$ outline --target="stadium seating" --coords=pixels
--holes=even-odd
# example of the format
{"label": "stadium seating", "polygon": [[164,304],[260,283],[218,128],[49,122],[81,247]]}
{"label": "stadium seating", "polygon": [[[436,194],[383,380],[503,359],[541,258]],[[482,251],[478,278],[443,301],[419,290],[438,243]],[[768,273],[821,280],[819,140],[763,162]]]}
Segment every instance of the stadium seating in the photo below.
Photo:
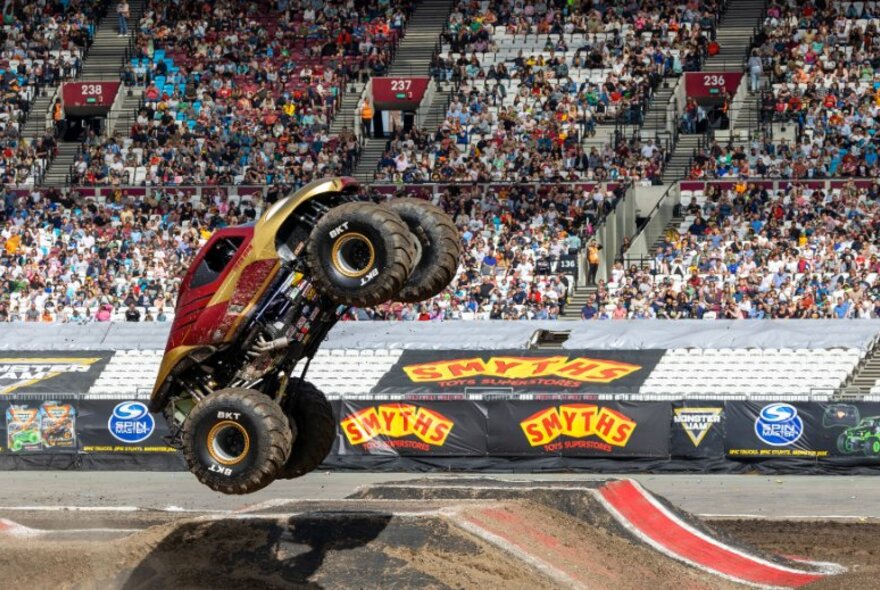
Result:
{"label": "stadium seating", "polygon": [[[629,392],[641,399],[790,399],[828,399],[842,386],[864,360],[866,351],[858,349],[703,349],[668,349],[639,389]],[[398,360],[403,351],[398,349],[320,349],[309,367],[308,380],[332,398],[356,399],[374,397],[371,391]],[[89,391],[89,395],[145,395],[151,390],[162,358],[162,351],[132,350],[116,352]],[[523,399],[532,399],[534,394],[522,394]],[[406,396],[388,394],[389,398],[405,398]]]}
{"label": "stadium seating", "polygon": [[89,390],[89,395],[94,397],[119,395],[144,396],[151,392],[157,375],[163,354],[163,350],[122,350],[115,353]]}
{"label": "stadium seating", "polygon": [[880,268],[875,240],[876,188],[857,188],[854,183],[827,191],[798,186],[776,191],[743,183],[729,189],[688,192],[681,194],[685,217],[678,227],[669,229],[645,264],[616,265],[607,284],[600,284],[594,306],[625,306],[625,317],[705,318],[804,318],[867,319],[880,317]]}
{"label": "stadium seating", "polygon": [[708,395],[713,399],[773,399],[782,396],[786,399],[805,399],[831,395],[846,382],[865,355],[865,350],[850,349],[674,349],[666,352],[640,388],[640,393],[645,397],[673,399],[706,399]]}
{"label": "stadium seating", "polygon": [[51,88],[78,75],[81,70],[83,56],[94,34],[95,21],[104,3],[100,0],[85,0],[75,3],[49,3],[45,6],[35,3],[15,3],[11,10],[4,9],[3,46],[0,52],[0,132],[6,140],[0,158],[0,179],[4,186],[33,187],[38,183],[55,151],[55,140],[51,133],[32,137],[23,135],[22,130],[38,91],[45,87]]}
{"label": "stadium seating", "polygon": [[382,8],[350,7],[341,2],[325,2],[317,13],[311,6],[301,10],[298,3],[255,2],[243,4],[229,0],[215,3],[206,20],[202,2],[190,0],[178,3],[151,2],[140,25],[135,51],[122,76],[126,84],[146,83],[143,106],[127,136],[113,137],[89,147],[73,168],[73,185],[281,184],[299,186],[317,177],[351,172],[360,147],[350,133],[331,138],[327,133],[332,116],[337,112],[346,83],[362,74],[380,74],[387,69],[397,40],[402,35],[409,7],[406,2],[386,2]]}
{"label": "stadium seating", "polygon": [[880,171],[875,134],[880,82],[876,76],[880,63],[880,49],[871,41],[876,34],[880,14],[874,2],[829,2],[821,9],[813,2],[770,2],[763,29],[755,41],[755,54],[761,58],[769,85],[763,88],[761,113],[764,123],[788,123],[796,128],[795,142],[785,142],[767,139],[748,145],[733,146],[711,145],[699,153],[690,172],[690,178],[785,178],[876,177]]}

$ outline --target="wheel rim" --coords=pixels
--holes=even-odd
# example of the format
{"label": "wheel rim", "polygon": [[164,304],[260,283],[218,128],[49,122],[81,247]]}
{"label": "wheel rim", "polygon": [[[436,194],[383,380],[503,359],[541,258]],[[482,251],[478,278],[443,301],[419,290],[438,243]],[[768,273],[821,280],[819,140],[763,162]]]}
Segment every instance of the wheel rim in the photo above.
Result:
{"label": "wheel rim", "polygon": [[221,464],[229,466],[238,464],[246,457],[249,451],[250,443],[249,436],[245,428],[236,422],[224,421],[215,425],[208,434],[208,451],[214,460]]}
{"label": "wheel rim", "polygon": [[351,233],[342,236],[334,243],[331,254],[331,261],[335,270],[347,277],[356,278],[362,277],[369,273],[375,263],[375,251],[372,243],[367,237],[359,233]]}

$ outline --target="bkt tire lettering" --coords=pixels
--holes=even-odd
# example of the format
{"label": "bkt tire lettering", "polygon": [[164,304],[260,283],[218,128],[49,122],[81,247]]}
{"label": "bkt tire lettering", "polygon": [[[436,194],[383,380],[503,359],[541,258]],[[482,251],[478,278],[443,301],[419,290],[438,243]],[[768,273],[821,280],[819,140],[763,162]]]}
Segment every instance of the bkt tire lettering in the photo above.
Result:
{"label": "bkt tire lettering", "polygon": [[211,464],[209,471],[223,475],[228,477],[232,475],[232,469],[215,464]]}
{"label": "bkt tire lettering", "polygon": [[348,227],[349,223],[345,222],[330,231],[330,238],[335,238],[342,234]]}
{"label": "bkt tire lettering", "polygon": [[378,268],[375,268],[366,275],[361,279],[361,286],[365,285],[372,281],[377,276],[379,272]]}

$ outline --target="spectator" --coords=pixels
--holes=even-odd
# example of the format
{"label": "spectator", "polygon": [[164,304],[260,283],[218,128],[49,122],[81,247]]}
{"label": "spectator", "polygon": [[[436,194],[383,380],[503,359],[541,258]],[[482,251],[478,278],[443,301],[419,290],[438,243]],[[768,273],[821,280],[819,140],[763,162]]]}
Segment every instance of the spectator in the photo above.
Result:
{"label": "spectator", "polygon": [[130,16],[130,8],[127,0],[121,0],[117,5],[116,10],[118,21],[118,36],[123,37],[128,35],[128,19]]}

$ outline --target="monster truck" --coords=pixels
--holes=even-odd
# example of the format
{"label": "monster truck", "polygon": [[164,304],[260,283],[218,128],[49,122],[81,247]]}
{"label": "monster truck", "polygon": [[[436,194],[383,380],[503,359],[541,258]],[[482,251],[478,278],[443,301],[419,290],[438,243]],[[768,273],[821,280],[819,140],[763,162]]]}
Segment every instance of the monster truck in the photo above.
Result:
{"label": "monster truck", "polygon": [[203,484],[223,493],[242,494],[259,490],[278,478],[296,478],[315,469],[326,458],[335,437],[335,423],[329,402],[317,388],[304,379],[309,363],[330,329],[351,306],[366,307],[389,301],[418,302],[438,294],[451,282],[457,270],[461,245],[454,224],[440,208],[419,199],[398,198],[381,205],[360,199],[356,180],[336,177],[314,181],[270,206],[254,224],[218,229],[196,255],[181,282],[174,320],[150,402],[151,411],[163,414],[170,428],[168,444],[182,451],[189,468]]}
{"label": "monster truck", "polygon": [[880,456],[880,416],[863,418],[857,426],[846,429],[839,436],[837,442],[838,450],[843,454],[853,454],[860,451],[867,455]]}

